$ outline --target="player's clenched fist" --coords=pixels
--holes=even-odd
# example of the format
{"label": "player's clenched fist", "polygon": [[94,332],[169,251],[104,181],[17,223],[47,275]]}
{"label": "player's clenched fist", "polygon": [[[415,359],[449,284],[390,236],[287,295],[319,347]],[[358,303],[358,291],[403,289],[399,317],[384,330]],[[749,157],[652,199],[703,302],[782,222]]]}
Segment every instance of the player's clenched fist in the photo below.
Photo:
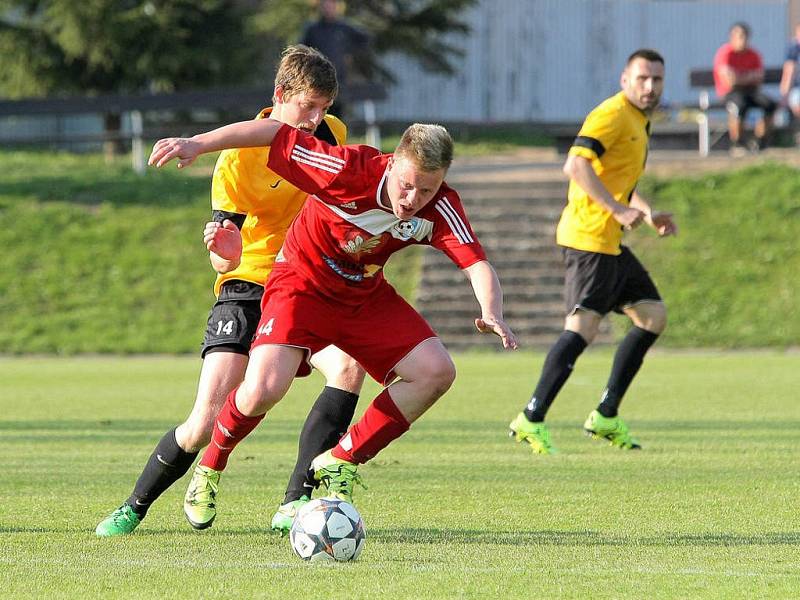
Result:
{"label": "player's clenched fist", "polygon": [[226,218],[222,223],[214,221],[206,223],[204,231],[204,242],[209,251],[228,261],[237,262],[240,260],[242,252],[242,243],[240,231],[234,222]]}

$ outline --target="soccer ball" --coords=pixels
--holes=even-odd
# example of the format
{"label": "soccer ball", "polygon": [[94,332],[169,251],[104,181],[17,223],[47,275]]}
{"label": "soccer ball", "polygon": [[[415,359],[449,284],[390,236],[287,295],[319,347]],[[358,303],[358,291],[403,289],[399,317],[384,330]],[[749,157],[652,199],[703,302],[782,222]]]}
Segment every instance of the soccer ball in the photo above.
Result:
{"label": "soccer ball", "polygon": [[321,498],[310,501],[299,510],[294,520],[290,533],[290,542],[293,550],[301,559],[311,561],[348,561],[357,559],[365,545],[366,533],[362,519],[355,507],[345,501],[333,498]]}

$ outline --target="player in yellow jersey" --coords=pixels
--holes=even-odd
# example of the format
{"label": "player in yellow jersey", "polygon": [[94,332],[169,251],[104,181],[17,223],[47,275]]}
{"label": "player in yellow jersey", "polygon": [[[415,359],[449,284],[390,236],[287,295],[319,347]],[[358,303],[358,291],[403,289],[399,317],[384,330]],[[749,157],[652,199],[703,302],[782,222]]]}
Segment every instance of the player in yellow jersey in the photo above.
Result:
{"label": "player in yellow jersey", "polygon": [[645,269],[629,249],[621,244],[623,229],[631,229],[644,222],[654,228],[660,237],[676,234],[677,228],[670,213],[656,212],[636,191],[636,185],[645,167],[650,131],[649,115],[658,104],[663,89],[664,61],[660,54],[650,49],[639,49],[630,56],[621,77],[622,91],[604,101],[588,115],[570,150],[563,170],[570,179],[567,203],[557,228],[556,242],[561,246],[566,268],[565,295],[567,316],[564,331],[547,355],[540,378],[530,401],[510,425],[511,433],[519,441],[526,441],[536,454],[551,454],[554,450],[544,418],[555,397],[569,376],[578,357],[594,339],[603,316],[612,310],[629,316],[633,325],[617,349],[610,376],[599,405],[587,418],[583,428],[594,437],[608,440],[614,446],[625,449],[641,448],[618,413],[619,403],[642,363],[644,355],[666,326],[666,310],[655,285]]}
{"label": "player in yellow jersey", "polygon": [[[199,451],[209,443],[214,421],[227,395],[242,382],[248,363],[248,353],[261,315],[260,304],[264,285],[289,226],[308,196],[267,169],[269,147],[228,150],[219,155],[212,181],[212,219],[203,230],[212,265],[218,274],[214,288],[218,299],[211,310],[201,352],[203,362],[195,403],[186,421],[163,436],[145,465],[130,497],[95,528],[98,536],[128,535],[137,527],[154,501],[189,470]],[[283,503],[272,522],[275,529],[287,530],[297,507],[309,499],[311,491],[307,471],[313,457],[335,445],[351,422],[365,373],[354,360],[333,346],[316,353],[311,362],[326,376],[326,386],[312,408],[301,434],[297,463]],[[276,76],[272,108],[263,109],[256,118],[271,118],[312,133],[330,143],[340,145],[346,141],[346,127],[338,118],[325,114],[336,95],[338,86],[334,67],[320,52],[299,44],[285,49]],[[215,515],[215,487],[212,482],[203,489],[189,489],[183,508],[192,526],[201,529],[211,525]],[[219,255],[234,256],[241,251],[239,260],[226,260]],[[215,236],[214,231],[223,227],[229,235]],[[219,248],[217,243],[228,244],[228,248]]]}

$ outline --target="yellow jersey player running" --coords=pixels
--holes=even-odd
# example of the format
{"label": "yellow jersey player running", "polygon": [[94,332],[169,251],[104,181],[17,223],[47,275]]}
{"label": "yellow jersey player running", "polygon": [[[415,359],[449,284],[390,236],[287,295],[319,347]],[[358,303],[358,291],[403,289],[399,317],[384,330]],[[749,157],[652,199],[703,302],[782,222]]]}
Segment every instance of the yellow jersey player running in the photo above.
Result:
{"label": "yellow jersey player running", "polygon": [[639,49],[630,56],[621,77],[622,91],[604,101],[588,115],[569,152],[563,171],[570,179],[568,201],[557,228],[557,243],[561,246],[566,268],[565,289],[566,313],[565,329],[548,354],[531,400],[510,425],[511,434],[519,441],[526,441],[537,454],[550,454],[555,451],[544,418],[554,399],[569,376],[578,357],[595,337],[603,316],[612,310],[629,316],[633,326],[618,347],[608,381],[599,405],[584,422],[584,429],[594,437],[608,440],[614,446],[625,449],[641,448],[618,413],[620,402],[642,363],[644,356],[666,326],[666,310],[655,285],[645,269],[628,248],[621,244],[623,229],[633,229],[643,222],[654,228],[661,237],[676,234],[677,228],[670,213],[656,212],[636,191],[637,181],[643,172],[647,158],[651,111],[658,105],[664,83],[664,59],[655,50]]}
{"label": "yellow jersey player running", "polygon": [[[116,536],[130,533],[138,526],[155,500],[190,469],[199,451],[210,442],[214,421],[228,394],[242,382],[248,363],[248,354],[261,315],[260,304],[264,285],[290,225],[308,196],[267,168],[269,147],[226,150],[218,159],[212,181],[212,221],[206,224],[204,236],[212,264],[218,275],[213,289],[218,299],[211,310],[201,351],[203,362],[194,407],[185,422],[167,432],[157,444],[127,500],[95,528],[98,536]],[[283,503],[273,519],[273,528],[284,532],[289,530],[296,509],[310,498],[312,484],[308,480],[308,468],[313,458],[336,443],[351,422],[365,373],[355,361],[333,346],[316,353],[311,362],[326,376],[326,386],[312,408],[301,434],[299,455]],[[285,49],[275,77],[273,107],[262,110],[256,119],[269,117],[310,133],[334,145],[343,145],[347,129],[339,119],[325,113],[337,94],[338,86],[334,67],[320,52],[298,44]],[[216,482],[206,477],[207,486],[188,490],[183,508],[192,526],[200,530],[211,525],[215,516]],[[229,261],[221,256],[239,256]]]}

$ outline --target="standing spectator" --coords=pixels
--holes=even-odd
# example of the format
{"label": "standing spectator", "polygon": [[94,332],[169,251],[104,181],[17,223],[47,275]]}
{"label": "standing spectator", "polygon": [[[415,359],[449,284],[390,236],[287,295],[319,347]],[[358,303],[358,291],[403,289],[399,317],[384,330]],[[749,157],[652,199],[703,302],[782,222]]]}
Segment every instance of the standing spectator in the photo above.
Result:
{"label": "standing spectator", "polygon": [[324,54],[333,64],[336,70],[340,88],[344,93],[338,97],[330,109],[331,113],[343,118],[347,118],[347,96],[351,73],[355,57],[367,49],[369,42],[369,36],[340,18],[340,2],[336,0],[319,0],[318,5],[320,16],[318,20],[308,24],[303,33],[300,43],[315,48]]}
{"label": "standing spectator", "polygon": [[788,107],[791,112],[792,120],[792,124],[795,131],[795,141],[800,143],[798,127],[800,124],[800,73],[798,73],[798,61],[800,61],[800,23],[795,25],[795,35],[790,41],[786,53],[786,57],[784,62],[780,86],[780,91],[783,104]]}
{"label": "standing spectator", "polygon": [[731,149],[734,154],[742,152],[741,137],[745,117],[748,110],[754,107],[762,109],[763,117],[757,122],[754,133],[755,137],[752,149],[756,150],[764,148],[772,127],[774,113],[777,107],[777,103],[760,90],[764,77],[764,69],[761,55],[748,45],[751,30],[746,23],[739,22],[732,25],[729,32],[729,41],[719,48],[714,59],[714,76],[717,95],[724,100],[728,114]]}

